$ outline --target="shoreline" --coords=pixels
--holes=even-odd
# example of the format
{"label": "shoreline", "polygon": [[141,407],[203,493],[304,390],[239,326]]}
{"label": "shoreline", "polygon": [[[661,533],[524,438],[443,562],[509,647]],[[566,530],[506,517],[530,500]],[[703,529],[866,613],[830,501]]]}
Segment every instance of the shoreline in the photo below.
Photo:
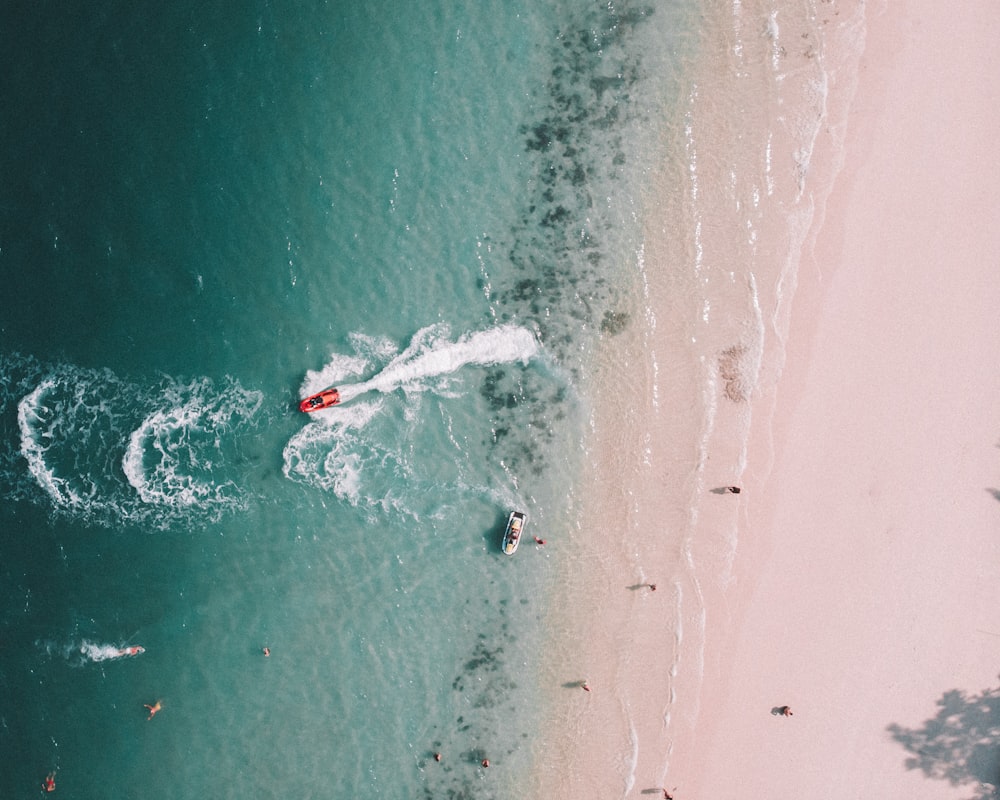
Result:
{"label": "shoreline", "polygon": [[[998,683],[989,630],[1000,632],[1000,598],[995,537],[998,432],[993,411],[1000,384],[996,369],[1000,235],[988,230],[983,209],[995,207],[1000,181],[986,132],[1000,129],[988,95],[997,60],[989,45],[1000,31],[1000,14],[983,0],[960,19],[926,0],[908,0],[892,8],[863,9],[867,40],[856,71],[857,83],[831,87],[826,102],[843,104],[829,113],[808,166],[833,182],[809,223],[792,289],[764,311],[764,324],[788,333],[777,357],[765,351],[750,415],[723,404],[695,437],[667,412],[680,401],[660,373],[678,374],[661,343],[685,331],[672,322],[673,287],[654,287],[655,342],[634,334],[615,343],[606,368],[633,373],[627,397],[611,397],[592,421],[593,436],[603,443],[591,468],[592,505],[619,514],[608,542],[569,558],[565,607],[553,615],[554,642],[544,669],[547,681],[562,686],[541,741],[534,788],[558,796],[641,797],[669,788],[677,800],[757,794],[788,799],[831,795],[964,798],[983,774],[970,752],[955,785],[906,768],[946,692],[969,697]],[[746,452],[724,443],[750,425]],[[739,480],[745,492],[722,498],[711,491]],[[785,704],[796,713],[790,720],[771,713]],[[593,690],[583,694],[572,679],[588,680]]]}
{"label": "shoreline", "polygon": [[[750,583],[740,599],[741,615],[732,638],[715,644],[729,667],[704,689],[721,697],[692,743],[689,765],[676,765],[684,796],[725,797],[748,793],[780,798],[823,797],[835,792],[860,797],[968,797],[986,775],[975,765],[974,732],[957,725],[946,747],[927,724],[947,696],[956,716],[966,698],[997,684],[994,648],[980,631],[997,629],[995,500],[986,489],[997,465],[995,404],[1000,382],[990,367],[1000,349],[996,323],[1000,237],[982,224],[983,199],[1000,197],[997,162],[986,135],[1000,120],[989,102],[989,80],[998,64],[990,44],[1000,30],[997,8],[982,1],[959,20],[928,0],[913,0],[868,16],[868,43],[860,64],[858,89],[848,117],[845,164],[805,258],[794,306],[785,374],[779,387],[772,431],[776,465],[757,496],[749,497],[748,530],[774,539],[770,553],[748,546],[742,560]],[[768,709],[786,702],[798,712],[793,720],[769,719]],[[907,758],[926,764],[926,771],[906,767]]]}
{"label": "shoreline", "polygon": [[[742,498],[723,489],[742,480],[754,407],[753,386],[775,381],[783,359],[785,285],[793,282],[797,253],[813,213],[812,199],[802,190],[802,175],[822,126],[827,71],[811,51],[820,31],[808,13],[775,23],[770,3],[757,1],[702,21],[697,61],[689,65],[680,104],[669,111],[664,137],[666,158],[654,179],[640,266],[643,321],[606,343],[599,370],[605,384],[617,386],[592,414],[585,519],[606,520],[600,537],[581,535],[565,565],[560,604],[550,615],[551,642],[543,670],[547,684],[567,691],[555,695],[539,749],[532,796],[555,793],[570,798],[598,787],[603,798],[658,790],[667,779],[677,738],[697,725],[703,676],[716,668],[706,647],[707,632],[729,625],[730,612],[721,596],[736,578],[733,569],[746,509]],[[578,687],[583,679],[592,687],[585,697]]]}

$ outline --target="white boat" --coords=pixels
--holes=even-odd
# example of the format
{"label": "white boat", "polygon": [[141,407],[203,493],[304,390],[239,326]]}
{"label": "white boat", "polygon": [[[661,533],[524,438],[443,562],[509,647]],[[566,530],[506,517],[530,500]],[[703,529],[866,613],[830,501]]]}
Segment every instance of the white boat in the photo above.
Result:
{"label": "white boat", "polygon": [[515,511],[510,514],[503,538],[502,547],[504,554],[512,556],[517,549],[526,520],[526,513]]}

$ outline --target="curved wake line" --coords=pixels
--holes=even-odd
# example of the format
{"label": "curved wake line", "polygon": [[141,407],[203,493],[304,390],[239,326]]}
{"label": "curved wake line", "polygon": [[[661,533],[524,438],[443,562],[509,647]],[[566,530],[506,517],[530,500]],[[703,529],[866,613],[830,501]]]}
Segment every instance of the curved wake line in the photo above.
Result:
{"label": "curved wake line", "polygon": [[36,429],[36,424],[41,422],[42,399],[47,392],[54,388],[55,384],[53,380],[45,380],[18,403],[18,422],[21,438],[20,452],[27,462],[29,471],[39,485],[58,506],[73,506],[80,500],[73,493],[64,491],[65,481],[58,478],[46,464],[44,456],[45,448],[41,441],[45,433]]}
{"label": "curved wake line", "polygon": [[488,365],[517,362],[527,363],[539,350],[538,340],[530,330],[512,325],[504,325],[495,328],[466,335],[451,343],[433,343],[429,349],[424,349],[423,344],[428,335],[435,332],[434,327],[424,329],[417,334],[409,347],[395,358],[377,375],[365,382],[338,387],[343,402],[372,391],[388,393],[398,388],[418,388],[417,383],[423,379],[451,374],[468,365]]}
{"label": "curved wake line", "polygon": [[55,512],[79,515],[93,522],[106,523],[115,520],[150,522],[161,527],[202,510],[210,516],[241,507],[245,497],[231,463],[239,455],[238,433],[251,424],[263,405],[263,393],[246,390],[231,378],[220,386],[207,379],[181,382],[165,377],[160,385],[148,391],[122,380],[108,370],[87,370],[68,365],[34,368],[38,375],[25,377],[16,405],[18,441],[19,471],[26,465],[32,499],[39,501],[33,489],[39,489]]}
{"label": "curved wake line", "polygon": [[[357,507],[361,506],[417,515],[412,502],[431,486],[423,470],[415,470],[407,445],[416,430],[425,426],[409,402],[401,408],[387,397],[400,388],[413,398],[420,393],[433,394],[437,400],[458,397],[461,392],[452,387],[461,381],[451,377],[465,366],[487,366],[520,362],[526,364],[542,349],[535,335],[526,328],[508,324],[463,335],[452,341],[449,326],[441,322],[419,330],[402,351],[388,341],[356,334],[352,336],[355,355],[335,353],[321,370],[307,373],[301,392],[307,396],[336,383],[342,403],[309,415],[313,424],[306,424],[290,438],[283,451],[283,476],[329,492]],[[461,439],[446,421],[443,433],[461,453]],[[340,382],[347,376],[361,376],[366,372],[375,376],[363,381],[346,385]],[[373,397],[357,400],[370,392]]]}
{"label": "curved wake line", "polygon": [[[136,491],[142,502],[152,504],[164,502],[165,492],[160,489],[154,489],[151,485],[151,478],[143,464],[147,450],[154,450],[163,460],[166,448],[158,436],[159,430],[171,427],[182,430],[197,424],[197,414],[189,408],[156,411],[145,419],[139,427],[130,434],[128,446],[122,460],[122,469],[128,482]],[[197,502],[197,496],[192,492],[178,495],[178,504],[183,505],[192,505]]]}
{"label": "curved wake line", "polygon": [[236,496],[231,479],[218,482],[212,478],[213,467],[224,460],[221,450],[223,435],[256,415],[263,403],[263,394],[230,388],[215,396],[208,393],[176,398],[176,405],[154,411],[130,434],[127,447],[122,458],[122,471],[142,502],[149,505],[174,506],[180,509],[199,506],[205,502],[232,503]]}

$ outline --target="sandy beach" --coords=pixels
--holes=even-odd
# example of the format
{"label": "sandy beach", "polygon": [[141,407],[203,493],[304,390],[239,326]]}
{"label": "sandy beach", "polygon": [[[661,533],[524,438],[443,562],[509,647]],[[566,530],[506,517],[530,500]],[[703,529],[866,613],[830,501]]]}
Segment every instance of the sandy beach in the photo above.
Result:
{"label": "sandy beach", "polygon": [[[1000,775],[998,704],[977,711],[976,696],[997,689],[1000,607],[997,482],[1000,328],[998,324],[1000,235],[988,218],[1000,195],[1000,168],[991,136],[1000,121],[993,99],[1000,62],[994,42],[1000,31],[1000,8],[982,1],[956,15],[934,2],[911,0],[869,15],[857,91],[848,118],[845,163],[802,269],[793,311],[786,370],[779,383],[772,426],[774,469],[746,498],[749,534],[739,556],[736,623],[726,639],[710,640],[721,669],[705,676],[703,709],[694,736],[674,751],[669,780],[677,798],[992,797]],[[749,463],[768,447],[763,430],[751,446]],[[771,708],[789,704],[792,718],[771,716]],[[756,536],[769,537],[771,545],[757,549]]]}
{"label": "sandy beach", "polygon": [[[772,313],[788,317],[782,364],[765,363],[748,414],[721,404],[709,430],[694,431],[669,383],[652,375],[679,367],[667,357],[651,366],[642,337],[620,344],[621,367],[636,374],[627,397],[612,399],[594,422],[595,436],[607,438],[606,461],[594,474],[638,476],[632,481],[598,481],[594,501],[623,518],[604,551],[575,555],[566,592],[580,600],[559,619],[567,645],[554,650],[548,670],[566,689],[541,750],[538,787],[558,797],[641,797],[671,792],[674,798],[992,798],[1000,778],[1000,539],[1000,369],[1000,276],[1000,232],[990,218],[1000,196],[1000,168],[991,137],[1000,127],[994,90],[1000,73],[1000,7],[988,0],[973,0],[958,13],[930,0],[903,0],[864,8],[864,48],[850,82],[829,87],[827,129],[817,139],[812,164],[831,178],[804,237],[795,290]],[[684,334],[669,303],[653,287],[659,338]],[[697,459],[696,477],[671,483],[673,462]],[[736,496],[717,490],[738,480],[744,490]],[[706,345],[717,350],[736,335],[728,332]],[[746,435],[746,449],[727,443]]]}

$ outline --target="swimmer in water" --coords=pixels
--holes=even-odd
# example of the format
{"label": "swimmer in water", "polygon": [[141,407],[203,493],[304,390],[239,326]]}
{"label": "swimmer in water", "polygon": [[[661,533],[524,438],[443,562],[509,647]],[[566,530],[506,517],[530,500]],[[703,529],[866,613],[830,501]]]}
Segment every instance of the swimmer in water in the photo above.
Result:
{"label": "swimmer in water", "polygon": [[117,656],[121,657],[128,656],[134,656],[146,652],[142,646],[130,646],[128,647],[122,648],[117,651]]}
{"label": "swimmer in water", "polygon": [[46,792],[52,792],[56,789],[55,780],[55,773],[51,772],[45,779],[43,786]]}
{"label": "swimmer in water", "polygon": [[162,701],[158,699],[154,705],[144,704],[144,707],[150,711],[149,715],[147,720],[151,720],[162,708]]}

